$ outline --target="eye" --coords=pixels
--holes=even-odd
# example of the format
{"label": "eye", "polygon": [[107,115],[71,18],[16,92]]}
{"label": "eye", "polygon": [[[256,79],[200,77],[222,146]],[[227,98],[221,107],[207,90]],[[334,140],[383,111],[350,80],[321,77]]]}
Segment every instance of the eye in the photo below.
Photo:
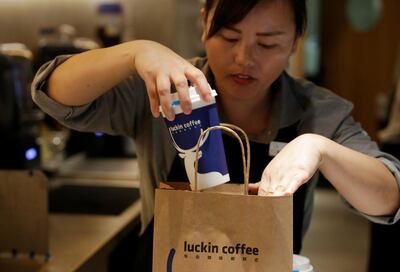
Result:
{"label": "eye", "polygon": [[277,47],[279,45],[275,44],[267,44],[259,43],[258,45],[263,48],[268,49],[272,49]]}
{"label": "eye", "polygon": [[218,34],[223,40],[230,43],[234,43],[238,41],[240,38],[240,36],[234,31],[232,31],[228,29],[222,29]]}
{"label": "eye", "polygon": [[222,35],[221,36],[224,40],[228,42],[233,43],[239,40],[239,39],[235,37],[231,37]]}

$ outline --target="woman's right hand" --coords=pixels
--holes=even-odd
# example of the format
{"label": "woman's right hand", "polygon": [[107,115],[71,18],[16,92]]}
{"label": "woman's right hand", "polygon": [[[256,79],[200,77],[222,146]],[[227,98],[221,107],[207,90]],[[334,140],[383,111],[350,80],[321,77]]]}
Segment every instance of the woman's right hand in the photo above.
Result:
{"label": "woman's right hand", "polygon": [[151,111],[154,117],[159,117],[159,106],[161,106],[166,118],[170,120],[174,120],[174,113],[171,107],[171,85],[174,84],[177,91],[181,107],[184,113],[189,114],[192,108],[191,102],[188,93],[188,80],[195,86],[203,100],[210,101],[211,97],[208,83],[202,71],[195,67],[186,60],[168,48],[156,42],[148,41],[135,41],[134,64],[134,70],[145,82],[150,102]]}

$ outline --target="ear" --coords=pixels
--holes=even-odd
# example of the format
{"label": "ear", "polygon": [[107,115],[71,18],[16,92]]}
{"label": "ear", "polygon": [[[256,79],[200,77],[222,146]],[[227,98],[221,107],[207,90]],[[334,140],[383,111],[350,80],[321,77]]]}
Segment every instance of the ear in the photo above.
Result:
{"label": "ear", "polygon": [[299,37],[300,36],[296,36],[293,42],[292,48],[291,51],[291,55],[295,54],[299,45],[299,43],[301,43],[303,38],[301,36]]}
{"label": "ear", "polygon": [[204,8],[201,8],[200,12],[200,16],[202,21],[202,30],[201,41],[204,43],[206,41],[207,35],[207,15]]}

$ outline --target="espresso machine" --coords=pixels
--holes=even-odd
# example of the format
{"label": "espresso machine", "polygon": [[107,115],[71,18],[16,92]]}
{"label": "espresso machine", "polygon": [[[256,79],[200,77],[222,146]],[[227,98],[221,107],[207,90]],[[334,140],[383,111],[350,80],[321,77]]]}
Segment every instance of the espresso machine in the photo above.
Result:
{"label": "espresso machine", "polygon": [[32,57],[32,53],[25,45],[18,43],[9,43],[5,44],[0,44],[0,142],[0,169],[32,169],[40,167],[40,150],[38,141],[40,134],[40,124],[44,115],[34,104],[31,98],[30,91],[31,82],[33,78]]}

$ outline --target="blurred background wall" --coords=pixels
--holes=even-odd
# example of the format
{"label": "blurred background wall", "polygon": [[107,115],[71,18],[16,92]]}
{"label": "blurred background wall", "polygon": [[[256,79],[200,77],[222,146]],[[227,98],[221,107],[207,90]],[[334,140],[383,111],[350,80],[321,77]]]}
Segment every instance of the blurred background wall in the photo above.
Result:
{"label": "blurred background wall", "polygon": [[20,42],[26,44],[31,50],[35,51],[39,37],[40,29],[46,27],[55,27],[61,24],[70,24],[76,28],[78,36],[96,39],[96,28],[99,18],[97,11],[97,6],[102,3],[119,3],[123,6],[124,40],[139,39],[150,39],[158,41],[180,52],[187,57],[192,56],[200,50],[199,40],[200,36],[199,27],[199,9],[200,5],[198,0],[122,0],[118,1],[112,0],[108,1],[100,0],[0,0],[0,43],[13,42]]}
{"label": "blurred background wall", "polygon": [[355,119],[361,122],[366,131],[374,137],[378,128],[377,99],[380,93],[387,94],[393,87],[395,80],[396,61],[400,42],[400,27],[398,26],[400,6],[400,0],[386,0],[380,1],[382,5],[380,17],[370,29],[365,31],[356,29],[350,25],[346,13],[346,6],[349,1],[341,0],[329,1],[323,1],[321,21],[322,30],[321,35],[321,60],[320,83],[328,88],[333,90],[340,95],[352,101],[355,105],[354,115]]}

